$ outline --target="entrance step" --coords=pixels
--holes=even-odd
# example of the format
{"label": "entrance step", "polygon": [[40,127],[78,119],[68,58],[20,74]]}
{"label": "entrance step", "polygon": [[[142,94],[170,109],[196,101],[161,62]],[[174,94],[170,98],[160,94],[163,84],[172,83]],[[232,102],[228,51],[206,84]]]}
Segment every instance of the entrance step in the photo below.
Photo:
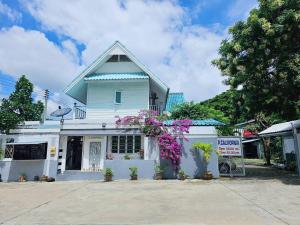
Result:
{"label": "entrance step", "polygon": [[69,170],[63,172],[65,173],[57,174],[56,179],[58,181],[64,181],[81,180],[103,180],[104,178],[102,173],[100,172],[84,172],[77,170]]}

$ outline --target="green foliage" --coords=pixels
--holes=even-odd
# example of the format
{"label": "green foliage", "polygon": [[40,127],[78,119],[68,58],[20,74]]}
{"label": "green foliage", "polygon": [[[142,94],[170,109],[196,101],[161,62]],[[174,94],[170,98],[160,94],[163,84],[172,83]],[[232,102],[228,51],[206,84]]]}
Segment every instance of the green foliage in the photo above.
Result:
{"label": "green foliage", "polygon": [[215,150],[214,150],[211,144],[207,143],[199,142],[197,142],[192,145],[192,146],[194,149],[203,151],[203,155],[206,162],[208,162],[210,158],[212,153],[217,151]]}
{"label": "green foliage", "polygon": [[215,119],[221,122],[225,123],[229,123],[229,118],[225,117],[223,112],[215,109],[206,105],[205,105],[198,103],[191,102],[188,102],[175,106],[171,116],[172,119],[190,119],[194,120],[199,119]]}
{"label": "green foliage", "polygon": [[139,167],[133,166],[128,169],[131,171],[130,177],[131,176],[137,176],[138,168]]}
{"label": "green foliage", "polygon": [[105,176],[113,176],[114,175],[112,169],[110,168],[105,168],[104,171]]}
{"label": "green foliage", "polygon": [[129,155],[127,154],[125,154],[124,159],[126,160],[130,160],[131,159]]}
{"label": "green foliage", "polygon": [[217,66],[226,78],[225,83],[230,86],[232,90],[239,90],[241,98],[241,105],[244,115],[254,118],[258,112],[267,115],[276,115],[283,120],[293,120],[299,118],[300,114],[300,65],[300,25],[300,7],[299,0],[259,0],[259,7],[251,11],[247,20],[238,22],[228,31],[232,36],[228,39],[223,41],[219,49],[220,58],[213,61],[213,64]]}
{"label": "green foliage", "polygon": [[155,168],[155,173],[159,174],[157,173],[163,173],[163,171],[164,171],[162,167],[158,165],[156,165]]}
{"label": "green foliage", "polygon": [[1,147],[0,150],[0,160],[2,160],[4,156],[4,149],[3,151]]}
{"label": "green foliage", "polygon": [[0,108],[0,131],[8,133],[10,129],[14,128],[19,124],[24,121],[35,121],[40,120],[44,109],[43,103],[40,101],[34,104],[32,97],[33,88],[33,84],[29,82],[29,80],[23,75],[17,82],[15,86],[15,91],[10,95],[8,99],[3,99]]}
{"label": "green foliage", "polygon": [[178,175],[179,179],[185,180],[184,179],[186,178],[186,174],[185,174],[184,170],[180,169],[178,173]]}

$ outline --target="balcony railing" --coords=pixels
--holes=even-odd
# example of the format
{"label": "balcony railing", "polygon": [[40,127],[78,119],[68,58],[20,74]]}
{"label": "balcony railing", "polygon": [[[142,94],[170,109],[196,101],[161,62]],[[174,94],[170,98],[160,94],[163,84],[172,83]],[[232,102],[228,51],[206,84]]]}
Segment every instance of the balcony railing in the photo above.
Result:
{"label": "balcony railing", "polygon": [[86,117],[86,106],[80,106],[74,105],[73,118],[76,119],[85,119]]}
{"label": "balcony railing", "polygon": [[158,114],[156,115],[161,115],[162,113],[162,107],[158,105],[150,105],[149,108],[151,111],[154,111]]}

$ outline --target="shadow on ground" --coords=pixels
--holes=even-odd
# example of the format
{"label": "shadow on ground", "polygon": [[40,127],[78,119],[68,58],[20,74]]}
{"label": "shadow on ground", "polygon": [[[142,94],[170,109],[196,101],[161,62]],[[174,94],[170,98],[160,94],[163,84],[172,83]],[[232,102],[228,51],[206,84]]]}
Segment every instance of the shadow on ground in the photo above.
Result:
{"label": "shadow on ground", "polygon": [[275,168],[271,166],[253,165],[251,165],[247,164],[246,166],[245,164],[246,176],[244,177],[239,177],[233,178],[231,179],[251,180],[255,179],[260,180],[278,180],[285,184],[292,185],[300,185],[300,179],[295,172],[288,171],[281,169]]}

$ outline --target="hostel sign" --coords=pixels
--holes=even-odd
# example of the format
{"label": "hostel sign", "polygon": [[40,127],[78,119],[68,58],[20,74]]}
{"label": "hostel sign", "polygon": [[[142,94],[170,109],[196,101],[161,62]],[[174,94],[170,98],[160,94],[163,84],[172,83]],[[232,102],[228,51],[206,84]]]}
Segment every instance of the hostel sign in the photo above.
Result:
{"label": "hostel sign", "polygon": [[242,156],[242,149],[241,138],[237,137],[221,137],[219,138],[218,139],[218,151],[220,155],[225,156]]}

